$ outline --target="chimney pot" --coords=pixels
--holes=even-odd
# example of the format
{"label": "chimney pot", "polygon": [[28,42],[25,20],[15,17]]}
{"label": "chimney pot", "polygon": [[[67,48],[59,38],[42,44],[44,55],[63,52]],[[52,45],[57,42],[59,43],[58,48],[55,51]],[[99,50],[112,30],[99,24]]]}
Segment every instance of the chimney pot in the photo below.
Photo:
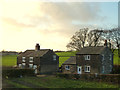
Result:
{"label": "chimney pot", "polygon": [[107,46],[107,40],[105,40],[104,46]]}
{"label": "chimney pot", "polygon": [[36,52],[37,51],[40,50],[40,45],[37,43],[35,47]]}

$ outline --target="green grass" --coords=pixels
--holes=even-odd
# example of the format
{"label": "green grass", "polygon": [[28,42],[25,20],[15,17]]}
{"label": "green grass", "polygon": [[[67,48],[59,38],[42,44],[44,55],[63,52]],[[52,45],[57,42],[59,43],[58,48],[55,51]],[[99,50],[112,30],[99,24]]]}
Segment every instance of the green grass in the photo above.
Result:
{"label": "green grass", "polygon": [[69,58],[71,57],[59,57],[59,68],[62,64],[63,63]]}
{"label": "green grass", "polygon": [[77,51],[70,51],[68,52],[60,52],[56,53],[59,57],[59,68],[62,64],[63,63],[69,58],[72,56],[75,56],[76,52]]}
{"label": "green grass", "polygon": [[10,80],[6,80],[5,82],[9,85],[14,87],[12,88],[30,88],[22,84],[19,84]]}
{"label": "green grass", "polygon": [[75,56],[76,52],[77,51],[70,51],[66,52],[61,52],[55,53],[60,57],[66,57]]}
{"label": "green grass", "polygon": [[114,53],[114,59],[113,63],[116,65],[118,65],[119,64],[120,66],[120,59],[118,55],[118,50],[115,50]]}
{"label": "green grass", "polygon": [[[8,84],[12,84],[10,85],[21,88],[26,87],[27,89],[28,85],[28,84],[32,86],[34,86],[40,88],[118,88],[118,86],[116,85],[109,84],[101,82],[93,82],[93,81],[91,82],[87,81],[75,80],[62,78],[53,76],[48,76],[46,77],[30,77],[16,78],[8,79],[7,82],[11,82]],[[14,79],[15,81],[24,82],[23,84],[14,83]]]}
{"label": "green grass", "polygon": [[17,55],[4,55],[6,56],[2,56],[2,66],[12,66],[16,65],[17,61]]}

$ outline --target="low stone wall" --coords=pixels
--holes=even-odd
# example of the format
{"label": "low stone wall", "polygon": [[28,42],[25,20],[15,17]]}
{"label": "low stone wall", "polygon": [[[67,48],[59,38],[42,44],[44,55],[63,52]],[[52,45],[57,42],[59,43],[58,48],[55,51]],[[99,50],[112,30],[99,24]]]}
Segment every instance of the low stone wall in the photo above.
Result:
{"label": "low stone wall", "polygon": [[102,82],[106,82],[114,84],[119,84],[120,82],[120,74],[98,74],[100,75],[96,74],[62,74],[60,73],[55,75],[57,76],[69,79],[76,79],[80,80],[93,81]]}

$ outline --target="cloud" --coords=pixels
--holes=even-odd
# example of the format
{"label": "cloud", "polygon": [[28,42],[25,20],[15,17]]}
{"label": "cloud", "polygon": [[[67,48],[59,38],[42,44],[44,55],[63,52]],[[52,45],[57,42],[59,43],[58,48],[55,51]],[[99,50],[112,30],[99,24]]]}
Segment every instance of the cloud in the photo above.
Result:
{"label": "cloud", "polygon": [[21,28],[25,28],[30,27],[28,28],[33,27],[34,27],[34,25],[28,24],[17,22],[17,20],[10,18],[2,18],[2,22],[7,24],[15,26]]}
{"label": "cloud", "polygon": [[[20,42],[29,42],[28,45],[33,42],[34,43],[38,42],[42,42],[43,46],[50,47],[55,49],[61,49],[61,50],[66,48],[66,44],[68,43],[70,38],[74,33],[76,31],[81,28],[83,28],[83,25],[81,24],[85,24],[84,25],[90,22],[97,21],[99,21],[103,19],[103,17],[99,16],[100,10],[99,4],[97,3],[93,4],[95,3],[71,2],[30,2],[26,2],[20,1],[22,2],[4,2],[2,8],[3,6],[3,11],[2,16],[1,14],[3,24],[3,28],[6,29],[4,33],[8,33],[7,35],[9,35],[8,30],[10,33],[11,31],[11,36],[13,31],[16,37],[14,37],[13,35],[11,39],[16,38],[14,41],[18,42],[19,46],[20,44]],[[5,39],[7,43],[5,44],[8,45],[9,40],[8,42],[7,39]],[[20,34],[19,32],[18,34],[18,30],[21,30]],[[18,37],[19,35],[23,37],[22,38]],[[59,48],[59,44],[62,47],[60,48]],[[72,22],[77,22],[76,24]],[[17,40],[16,39],[19,39],[19,41]],[[24,48],[27,48],[27,44],[26,47]],[[14,44],[13,47],[15,47]],[[5,46],[8,47],[10,47],[9,46]]]}

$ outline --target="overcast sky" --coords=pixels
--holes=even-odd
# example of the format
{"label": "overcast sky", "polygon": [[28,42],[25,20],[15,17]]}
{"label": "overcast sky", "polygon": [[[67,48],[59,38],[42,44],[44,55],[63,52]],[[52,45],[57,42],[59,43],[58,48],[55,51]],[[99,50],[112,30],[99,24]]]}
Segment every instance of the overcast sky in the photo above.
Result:
{"label": "overcast sky", "polygon": [[0,17],[0,25],[1,23],[0,30],[0,35],[1,39],[0,46],[1,44],[0,51],[4,49],[4,50],[19,51],[24,51],[27,49],[34,49],[36,43],[39,43],[41,48],[44,48],[56,50],[67,50],[66,46],[73,34],[81,28],[87,27],[92,28],[101,28],[106,29],[114,27],[117,27],[118,23],[118,2],[43,2],[36,0],[38,1],[26,1],[20,0],[14,1],[16,0],[6,1],[2,0],[0,3],[0,7],[1,12]]}

